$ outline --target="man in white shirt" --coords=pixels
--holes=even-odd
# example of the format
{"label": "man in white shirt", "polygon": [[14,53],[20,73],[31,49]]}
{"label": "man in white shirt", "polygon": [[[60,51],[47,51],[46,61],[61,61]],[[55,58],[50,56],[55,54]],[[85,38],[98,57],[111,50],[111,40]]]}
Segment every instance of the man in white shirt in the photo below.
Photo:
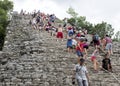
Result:
{"label": "man in white shirt", "polygon": [[74,69],[74,73],[73,78],[74,80],[76,78],[78,85],[79,86],[88,86],[89,77],[88,72],[86,66],[84,66],[84,64],[85,60],[82,58],[81,57],[79,64],[75,65]]}

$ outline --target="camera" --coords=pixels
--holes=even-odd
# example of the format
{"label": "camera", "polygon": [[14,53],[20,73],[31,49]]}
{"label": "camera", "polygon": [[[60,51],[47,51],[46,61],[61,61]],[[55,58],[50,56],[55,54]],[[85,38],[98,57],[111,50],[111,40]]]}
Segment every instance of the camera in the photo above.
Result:
{"label": "camera", "polygon": [[75,83],[75,79],[72,79],[72,83],[74,86]]}

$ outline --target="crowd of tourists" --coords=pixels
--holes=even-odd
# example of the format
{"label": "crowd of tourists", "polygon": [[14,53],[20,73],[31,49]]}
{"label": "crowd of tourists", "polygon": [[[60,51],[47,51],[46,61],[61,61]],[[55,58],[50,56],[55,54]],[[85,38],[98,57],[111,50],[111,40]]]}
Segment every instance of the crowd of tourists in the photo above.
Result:
{"label": "crowd of tourists", "polygon": [[[101,68],[104,70],[108,70],[106,71],[112,72],[111,62],[110,57],[113,53],[112,50],[112,39],[106,33],[104,38],[100,38],[100,36],[96,33],[94,33],[90,36],[92,36],[92,40],[90,41],[88,41],[88,39],[87,35],[89,34],[87,30],[87,29],[84,28],[80,30],[77,30],[76,27],[71,25],[67,23],[67,18],[63,19],[63,24],[56,25],[56,16],[53,14],[50,15],[48,14],[43,13],[39,11],[35,11],[30,15],[32,16],[29,23],[32,27],[34,29],[36,29],[42,32],[43,31],[47,31],[52,36],[56,37],[58,39],[55,41],[59,41],[62,42],[63,40],[67,40],[66,43],[66,50],[68,53],[72,53],[77,55],[78,59],[78,63],[79,64],[75,65],[72,79],[74,85],[74,81],[76,77],[78,84],[78,86],[88,86],[89,78],[88,72],[86,66],[85,67],[85,62],[90,58],[93,65],[94,73],[98,73],[100,68],[100,67],[99,63],[97,59],[100,57],[101,57],[100,54],[102,52],[104,56],[102,57],[104,57],[101,63],[102,63]],[[91,46],[95,47],[94,48],[94,50],[90,50]],[[92,53],[89,52],[92,51]],[[23,12],[22,14],[24,15]]]}

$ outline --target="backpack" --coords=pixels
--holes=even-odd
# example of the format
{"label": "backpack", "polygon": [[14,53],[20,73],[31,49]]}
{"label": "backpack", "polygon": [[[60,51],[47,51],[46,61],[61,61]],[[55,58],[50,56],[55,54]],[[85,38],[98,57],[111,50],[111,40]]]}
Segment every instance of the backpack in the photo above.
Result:
{"label": "backpack", "polygon": [[99,39],[99,36],[97,34],[93,36],[93,40],[96,41],[100,40]]}

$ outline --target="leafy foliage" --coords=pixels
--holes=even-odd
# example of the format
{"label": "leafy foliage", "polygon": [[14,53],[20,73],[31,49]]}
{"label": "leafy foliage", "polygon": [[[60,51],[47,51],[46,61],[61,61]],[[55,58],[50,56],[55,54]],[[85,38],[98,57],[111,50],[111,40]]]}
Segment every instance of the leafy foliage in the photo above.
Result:
{"label": "leafy foliage", "polygon": [[105,34],[106,36],[106,34],[110,36],[112,36],[114,34],[114,30],[111,25],[106,23],[107,22],[103,22],[98,24],[97,24],[94,26],[93,33],[98,33],[100,37],[104,37]]}
{"label": "leafy foliage", "polygon": [[0,49],[1,51],[4,43],[5,34],[7,25],[8,25],[8,12],[10,12],[13,8],[13,2],[12,2],[8,0],[0,0]]}
{"label": "leafy foliage", "polygon": [[78,14],[79,13],[76,13],[74,9],[71,7],[70,7],[67,12],[69,14],[74,18],[76,18]]}
{"label": "leafy foliage", "polygon": [[118,31],[115,35],[114,37],[114,41],[119,41],[120,43],[120,31]]}
{"label": "leafy foliage", "polygon": [[68,18],[68,23],[72,24],[71,25],[75,26],[75,22],[76,22],[75,18],[70,18],[69,20]]}
{"label": "leafy foliage", "polygon": [[84,29],[84,28],[88,30],[88,33],[92,34],[97,33],[101,38],[104,37],[105,34],[109,34],[107,35],[112,36],[114,35],[114,28],[112,28],[112,25],[105,23],[107,22],[102,22],[97,24],[93,26],[93,24],[87,21],[86,22],[86,17],[84,16],[78,16],[78,12],[77,14],[72,7],[70,7],[67,12],[67,13],[71,15],[71,18],[68,19],[68,23],[70,23],[70,24],[80,28],[77,29]]}

